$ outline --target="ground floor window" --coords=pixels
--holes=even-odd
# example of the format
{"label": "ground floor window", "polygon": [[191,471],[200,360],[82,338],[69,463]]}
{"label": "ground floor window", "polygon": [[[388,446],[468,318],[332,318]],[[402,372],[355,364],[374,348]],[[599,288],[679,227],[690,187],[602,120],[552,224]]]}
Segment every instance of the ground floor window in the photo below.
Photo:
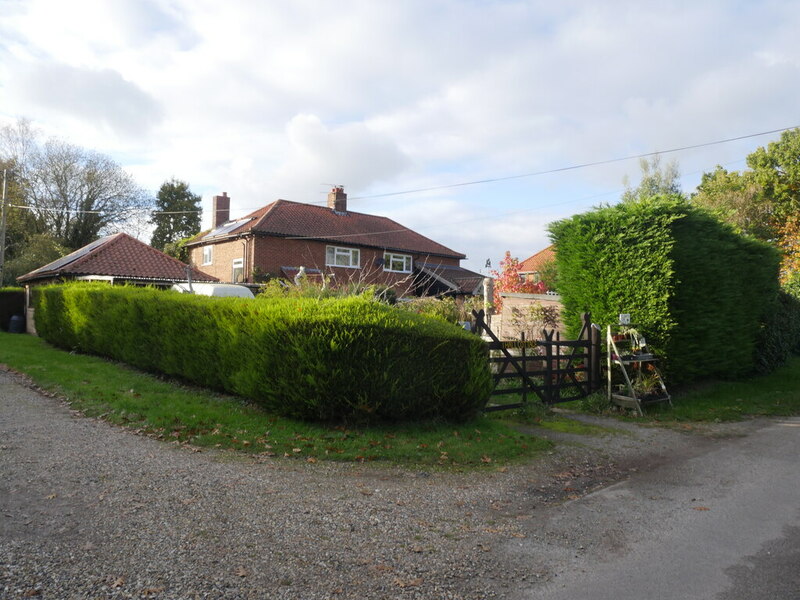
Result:
{"label": "ground floor window", "polygon": [[244,279],[244,272],[243,259],[239,258],[240,259],[234,259],[232,263],[232,276],[231,281],[234,283],[241,283]]}
{"label": "ground floor window", "polygon": [[332,246],[326,246],[326,266],[356,268],[360,268],[360,249],[338,247]]}
{"label": "ground floor window", "polygon": [[412,269],[412,256],[387,252],[384,255],[384,270],[387,271],[405,273],[411,273]]}

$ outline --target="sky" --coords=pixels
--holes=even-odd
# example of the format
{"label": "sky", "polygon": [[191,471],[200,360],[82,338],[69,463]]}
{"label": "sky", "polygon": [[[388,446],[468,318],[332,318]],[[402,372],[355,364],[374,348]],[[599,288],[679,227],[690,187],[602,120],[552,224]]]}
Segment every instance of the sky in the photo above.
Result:
{"label": "sky", "polygon": [[507,250],[522,260],[548,245],[547,224],[619,199],[627,179],[635,187],[641,170],[636,158],[582,168],[563,168],[656,152],[679,167],[683,192],[692,193],[703,174],[721,164],[730,170],[746,169],[746,154],[779,138],[779,132],[676,152],[665,151],[800,126],[800,4],[796,1],[649,1],[323,0],[0,0],[0,126],[27,117],[43,134],[109,155],[154,195],[163,182],[177,177],[203,197],[204,227],[209,227],[211,198],[226,191],[231,198],[231,217],[240,217],[279,198],[322,205],[332,185],[344,185],[350,210],[388,217],[469,257],[461,265],[487,274],[487,260],[495,269]]}

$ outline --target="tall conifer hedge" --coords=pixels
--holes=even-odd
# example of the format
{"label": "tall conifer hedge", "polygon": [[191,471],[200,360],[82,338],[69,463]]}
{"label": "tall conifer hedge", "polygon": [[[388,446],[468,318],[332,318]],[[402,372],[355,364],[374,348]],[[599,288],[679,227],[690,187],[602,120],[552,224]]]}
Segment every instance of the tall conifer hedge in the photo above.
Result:
{"label": "tall conifer hedge", "polygon": [[572,331],[579,327],[579,313],[590,310],[594,321],[603,325],[617,323],[619,313],[630,313],[634,323],[664,360],[669,377],[674,382],[686,382],[706,377],[733,377],[755,370],[764,323],[777,306],[779,257],[777,251],[767,244],[736,234],[732,229],[678,197],[655,197],[650,199],[604,207],[551,224],[550,233],[555,245],[565,322]]}

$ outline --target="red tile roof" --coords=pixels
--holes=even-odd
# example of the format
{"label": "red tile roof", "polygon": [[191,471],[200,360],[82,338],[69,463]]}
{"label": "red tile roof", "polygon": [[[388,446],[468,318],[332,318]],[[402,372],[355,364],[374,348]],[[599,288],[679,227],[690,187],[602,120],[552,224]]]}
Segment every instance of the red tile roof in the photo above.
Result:
{"label": "red tile roof", "polygon": [[553,245],[551,245],[521,262],[519,266],[519,273],[530,273],[541,272],[543,266],[546,264],[555,260],[555,250]]}
{"label": "red tile roof", "polygon": [[309,239],[358,246],[366,246],[390,250],[397,250],[427,255],[465,259],[465,255],[450,249],[395,222],[389,218],[350,211],[338,213],[327,207],[282,200],[278,200],[234,222],[241,224],[231,227],[231,222],[205,235],[191,245],[200,245],[210,240],[237,237],[244,234],[267,235],[289,238]]}
{"label": "red tile roof", "polygon": [[[61,277],[94,276],[108,276],[123,279],[151,281],[186,281],[186,264],[124,233],[118,233],[100,239],[70,254],[18,278],[22,282]],[[192,268],[192,279],[198,281],[217,281],[219,280]]]}

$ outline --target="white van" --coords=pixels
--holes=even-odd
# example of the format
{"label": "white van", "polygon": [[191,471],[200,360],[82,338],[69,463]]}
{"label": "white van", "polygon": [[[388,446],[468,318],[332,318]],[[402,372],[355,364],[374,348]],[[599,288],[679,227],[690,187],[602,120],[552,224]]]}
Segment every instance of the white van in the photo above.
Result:
{"label": "white van", "polygon": [[217,297],[231,297],[254,298],[252,291],[248,288],[242,285],[218,283],[192,283],[190,288],[188,283],[179,283],[172,285],[171,290],[183,293],[192,293],[199,295]]}

